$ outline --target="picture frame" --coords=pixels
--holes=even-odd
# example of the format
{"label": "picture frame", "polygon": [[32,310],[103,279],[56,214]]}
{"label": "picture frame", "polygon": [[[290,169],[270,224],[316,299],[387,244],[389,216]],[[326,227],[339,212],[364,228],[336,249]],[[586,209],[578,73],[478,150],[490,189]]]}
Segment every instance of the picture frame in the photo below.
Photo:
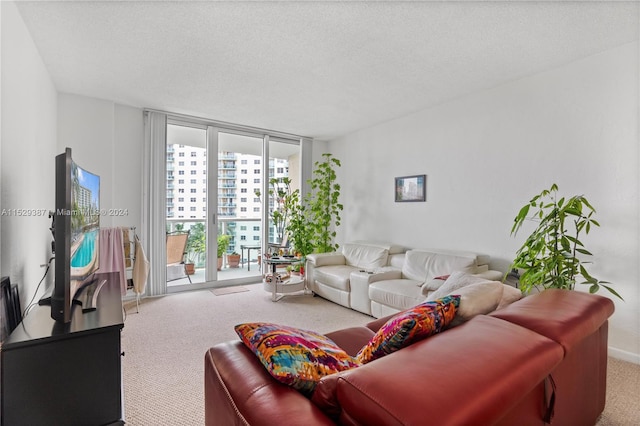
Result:
{"label": "picture frame", "polygon": [[395,202],[426,202],[426,175],[417,175],[398,177],[395,178]]}

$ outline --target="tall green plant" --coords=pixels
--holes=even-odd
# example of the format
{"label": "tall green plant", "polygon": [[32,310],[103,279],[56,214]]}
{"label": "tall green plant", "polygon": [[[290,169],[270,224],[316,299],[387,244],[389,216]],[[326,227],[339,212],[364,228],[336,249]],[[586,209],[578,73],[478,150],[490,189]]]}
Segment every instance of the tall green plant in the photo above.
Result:
{"label": "tall green plant", "polygon": [[304,205],[300,203],[299,189],[292,192],[290,199],[290,210],[289,222],[286,229],[288,240],[292,245],[294,250],[304,256],[314,251],[314,245],[312,239],[312,231],[308,217],[308,211]]}
{"label": "tall green plant", "polygon": [[[273,201],[273,207],[269,213],[278,238],[277,243],[281,244],[284,240],[284,235],[287,228],[292,205],[292,196],[291,179],[287,177],[280,177],[278,178],[271,178],[269,181],[269,195]],[[256,196],[261,197],[261,191],[257,188],[254,192]]]}
{"label": "tall green plant", "polygon": [[574,290],[578,274],[584,278],[583,284],[590,284],[589,293],[595,293],[603,287],[616,296],[623,299],[615,290],[608,286],[609,282],[598,280],[589,273],[584,265],[590,262],[579,259],[579,255],[588,256],[592,255],[580,240],[581,234],[588,234],[593,226],[601,226],[593,217],[595,210],[585,197],[580,195],[567,199],[563,197],[557,200],[558,185],[553,184],[550,188],[533,197],[528,204],[522,207],[515,218],[510,235],[516,235],[525,221],[530,220],[538,221],[538,225],[518,251],[511,267],[523,270],[519,283],[523,292],[528,292],[537,287]]}
{"label": "tall green plant", "polygon": [[340,191],[340,185],[336,183],[336,175],[335,168],[341,166],[341,162],[329,153],[323,154],[324,160],[316,162],[312,177],[309,181],[311,193],[307,195],[306,201],[309,211],[309,226],[315,248],[315,252],[322,253],[331,252],[337,250],[338,245],[333,242],[336,235],[335,227],[340,226],[340,213],[343,209],[343,205],[339,203]]}

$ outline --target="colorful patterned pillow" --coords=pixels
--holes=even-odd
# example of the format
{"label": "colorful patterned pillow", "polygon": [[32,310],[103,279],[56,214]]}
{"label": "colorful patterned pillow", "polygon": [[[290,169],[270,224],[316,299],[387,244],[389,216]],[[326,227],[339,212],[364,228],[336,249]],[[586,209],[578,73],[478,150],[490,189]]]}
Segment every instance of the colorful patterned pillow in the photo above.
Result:
{"label": "colorful patterned pillow", "polygon": [[426,302],[401,312],[387,321],[358,353],[355,358],[363,364],[382,357],[428,337],[441,331],[452,321],[460,301],[460,295],[450,295],[434,301]]}
{"label": "colorful patterned pillow", "polygon": [[357,367],[361,364],[353,357],[349,355],[328,338],[315,332],[269,323],[258,322],[235,325],[235,330],[245,345],[255,353],[270,375],[280,382],[290,386],[308,396],[312,394],[318,381],[324,376]]}

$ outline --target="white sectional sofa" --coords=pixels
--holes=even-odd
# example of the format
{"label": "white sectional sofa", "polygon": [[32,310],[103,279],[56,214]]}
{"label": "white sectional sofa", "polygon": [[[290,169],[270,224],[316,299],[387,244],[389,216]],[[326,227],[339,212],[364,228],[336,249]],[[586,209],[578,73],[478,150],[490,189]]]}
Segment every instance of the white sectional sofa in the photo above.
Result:
{"label": "white sectional sofa", "polygon": [[431,293],[439,288],[451,273],[459,271],[496,281],[502,280],[503,272],[489,270],[489,256],[471,252],[434,249],[413,249],[407,250],[399,246],[376,242],[355,242],[343,245],[340,253],[310,254],[307,258],[307,269],[308,285],[314,293],[336,303],[373,316],[378,318],[395,313],[423,302]]}
{"label": "white sectional sofa", "polygon": [[[403,254],[406,249],[402,247],[387,243],[356,241],[356,242],[344,244],[339,252],[315,254],[308,255],[306,268],[307,286],[316,294],[341,305],[355,309],[360,310],[353,306],[352,293],[350,282],[351,274],[363,271],[377,271],[392,264],[392,260],[399,255]],[[356,306],[361,302],[356,299]],[[396,260],[396,264],[400,261]]]}

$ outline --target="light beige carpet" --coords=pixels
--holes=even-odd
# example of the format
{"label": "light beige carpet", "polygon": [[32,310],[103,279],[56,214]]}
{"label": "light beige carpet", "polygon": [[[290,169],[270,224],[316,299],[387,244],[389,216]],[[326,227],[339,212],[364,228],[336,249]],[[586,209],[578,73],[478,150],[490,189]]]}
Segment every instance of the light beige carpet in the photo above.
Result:
{"label": "light beige carpet", "polygon": [[[128,312],[122,336],[124,396],[127,425],[138,426],[178,425],[195,426],[204,424],[204,407],[203,384],[204,355],[207,349],[217,343],[237,339],[232,327],[238,323],[252,321],[270,321],[318,331],[322,333],[368,322],[373,318],[310,295],[298,295],[288,296],[275,303],[271,301],[271,294],[263,290],[261,284],[244,286],[248,291],[217,296],[208,290],[176,294],[164,297],[143,299],[136,315],[135,302],[125,304]],[[640,366],[609,358],[607,404],[597,426],[628,426],[640,424]]]}
{"label": "light beige carpet", "polygon": [[229,287],[225,287],[212,289],[211,291],[214,295],[219,296],[236,293],[249,291],[249,289],[245,287],[241,286],[231,286]]}
{"label": "light beige carpet", "polygon": [[261,284],[244,286],[250,291],[230,294],[219,297],[207,290],[176,294],[163,297],[143,299],[136,315],[135,302],[126,304],[128,313],[122,335],[124,396],[125,404],[125,419],[128,425],[137,426],[181,425],[188,426],[204,425],[204,403],[203,384],[204,356],[207,349],[217,343],[238,339],[232,327],[242,322],[265,321],[293,325],[323,333],[343,328],[349,325],[362,325],[373,318],[310,295],[296,295],[287,296],[275,303],[271,301],[271,293],[264,291]]}

